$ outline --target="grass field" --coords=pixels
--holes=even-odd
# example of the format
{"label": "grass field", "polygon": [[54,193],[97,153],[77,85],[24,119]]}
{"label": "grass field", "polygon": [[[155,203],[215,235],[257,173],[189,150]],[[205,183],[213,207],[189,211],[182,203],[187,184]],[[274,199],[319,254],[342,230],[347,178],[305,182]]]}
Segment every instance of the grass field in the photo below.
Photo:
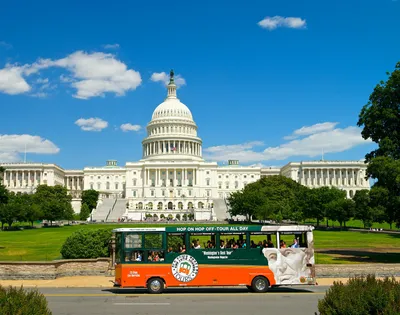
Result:
{"label": "grass field", "polygon": [[[364,226],[361,220],[353,220],[353,219],[346,222],[346,227],[351,228],[364,228]],[[372,228],[381,228],[383,229],[390,230],[390,226],[388,223],[384,222],[385,223],[373,223]],[[329,226],[332,227],[340,227],[340,225],[338,221],[333,221],[329,220]],[[316,225],[316,220],[307,220],[304,224],[309,224]],[[324,220],[319,222],[321,227],[322,226],[326,226],[326,220]],[[400,229],[396,229],[396,227],[394,223],[392,226],[392,230],[396,230],[398,231]]]}
{"label": "grass field", "polygon": [[[315,231],[314,235],[316,255],[316,263],[333,263],[342,264],[367,262],[400,263],[400,234],[391,235],[380,233],[337,231]],[[75,231],[82,228],[89,229],[124,227],[135,227],[131,224],[97,224],[93,225],[67,226],[56,228],[42,228],[29,230],[15,231],[4,231],[0,232],[0,261],[37,261],[52,260],[61,258],[59,253],[62,245],[66,238]],[[153,224],[145,225],[140,223],[140,227],[151,226],[166,226]]]}

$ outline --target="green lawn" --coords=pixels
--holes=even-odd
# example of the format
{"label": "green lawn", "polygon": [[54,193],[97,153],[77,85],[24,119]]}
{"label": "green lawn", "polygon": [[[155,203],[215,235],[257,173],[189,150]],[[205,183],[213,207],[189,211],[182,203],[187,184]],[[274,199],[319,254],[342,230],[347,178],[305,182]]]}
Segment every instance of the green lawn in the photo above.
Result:
{"label": "green lawn", "polygon": [[[360,220],[355,220],[353,219],[346,222],[346,227],[349,228],[364,228],[363,222]],[[388,223],[384,222],[385,223],[373,223],[372,228],[380,228],[388,230],[390,230],[390,226]],[[340,225],[338,221],[333,221],[329,220],[329,226],[332,227],[340,227]],[[316,220],[307,220],[305,224],[309,224],[316,225]],[[326,226],[326,220],[322,220],[324,221],[320,221],[320,226]],[[395,222],[392,226],[392,230],[396,230],[399,231],[399,229],[396,229]]]}
{"label": "green lawn", "polygon": [[[391,235],[380,233],[337,231],[314,231],[314,239],[316,254],[316,263],[336,263],[340,264],[347,263],[374,262],[389,262],[400,263],[400,235]],[[82,228],[89,229],[124,227],[133,227],[136,225],[128,224],[95,224],[91,225],[67,226],[56,228],[41,228],[29,230],[15,231],[0,231],[0,261],[35,261],[52,260],[61,258],[59,253],[62,245],[65,240],[72,232]],[[166,225],[144,224],[140,224],[140,227],[151,226],[164,226]]]}

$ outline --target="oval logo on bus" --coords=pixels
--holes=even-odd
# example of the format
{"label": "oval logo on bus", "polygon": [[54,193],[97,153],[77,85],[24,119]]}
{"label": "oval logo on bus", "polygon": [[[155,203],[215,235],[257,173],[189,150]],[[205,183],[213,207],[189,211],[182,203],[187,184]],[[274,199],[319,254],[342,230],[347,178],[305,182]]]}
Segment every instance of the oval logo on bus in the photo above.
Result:
{"label": "oval logo on bus", "polygon": [[195,258],[190,255],[184,254],[175,258],[173,262],[172,263],[172,273],[175,278],[179,281],[184,282],[189,282],[191,281],[197,276],[198,272],[198,264]]}

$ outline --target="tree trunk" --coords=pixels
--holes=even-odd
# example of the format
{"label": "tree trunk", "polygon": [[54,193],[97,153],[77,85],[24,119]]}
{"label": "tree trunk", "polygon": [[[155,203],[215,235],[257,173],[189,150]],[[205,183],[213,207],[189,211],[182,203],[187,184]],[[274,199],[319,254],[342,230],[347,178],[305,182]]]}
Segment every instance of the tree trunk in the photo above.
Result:
{"label": "tree trunk", "polygon": [[392,229],[392,222],[389,223],[390,229],[391,231]]}
{"label": "tree trunk", "polygon": [[317,227],[319,227],[319,219],[317,217]]}

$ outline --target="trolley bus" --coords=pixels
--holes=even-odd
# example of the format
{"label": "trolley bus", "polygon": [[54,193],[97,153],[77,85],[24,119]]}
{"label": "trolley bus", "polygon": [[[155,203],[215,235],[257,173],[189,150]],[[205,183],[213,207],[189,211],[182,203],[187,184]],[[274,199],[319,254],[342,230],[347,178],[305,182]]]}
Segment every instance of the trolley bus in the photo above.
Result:
{"label": "trolley bus", "polygon": [[116,243],[115,254],[115,277],[114,286],[124,288],[147,288],[149,293],[161,293],[167,287],[233,286],[247,286],[252,292],[266,292],[271,286],[290,285],[312,285],[316,283],[315,272],[313,230],[312,226],[271,225],[259,226],[251,225],[223,226],[191,226],[186,226],[145,228],[118,228],[114,230]]}

